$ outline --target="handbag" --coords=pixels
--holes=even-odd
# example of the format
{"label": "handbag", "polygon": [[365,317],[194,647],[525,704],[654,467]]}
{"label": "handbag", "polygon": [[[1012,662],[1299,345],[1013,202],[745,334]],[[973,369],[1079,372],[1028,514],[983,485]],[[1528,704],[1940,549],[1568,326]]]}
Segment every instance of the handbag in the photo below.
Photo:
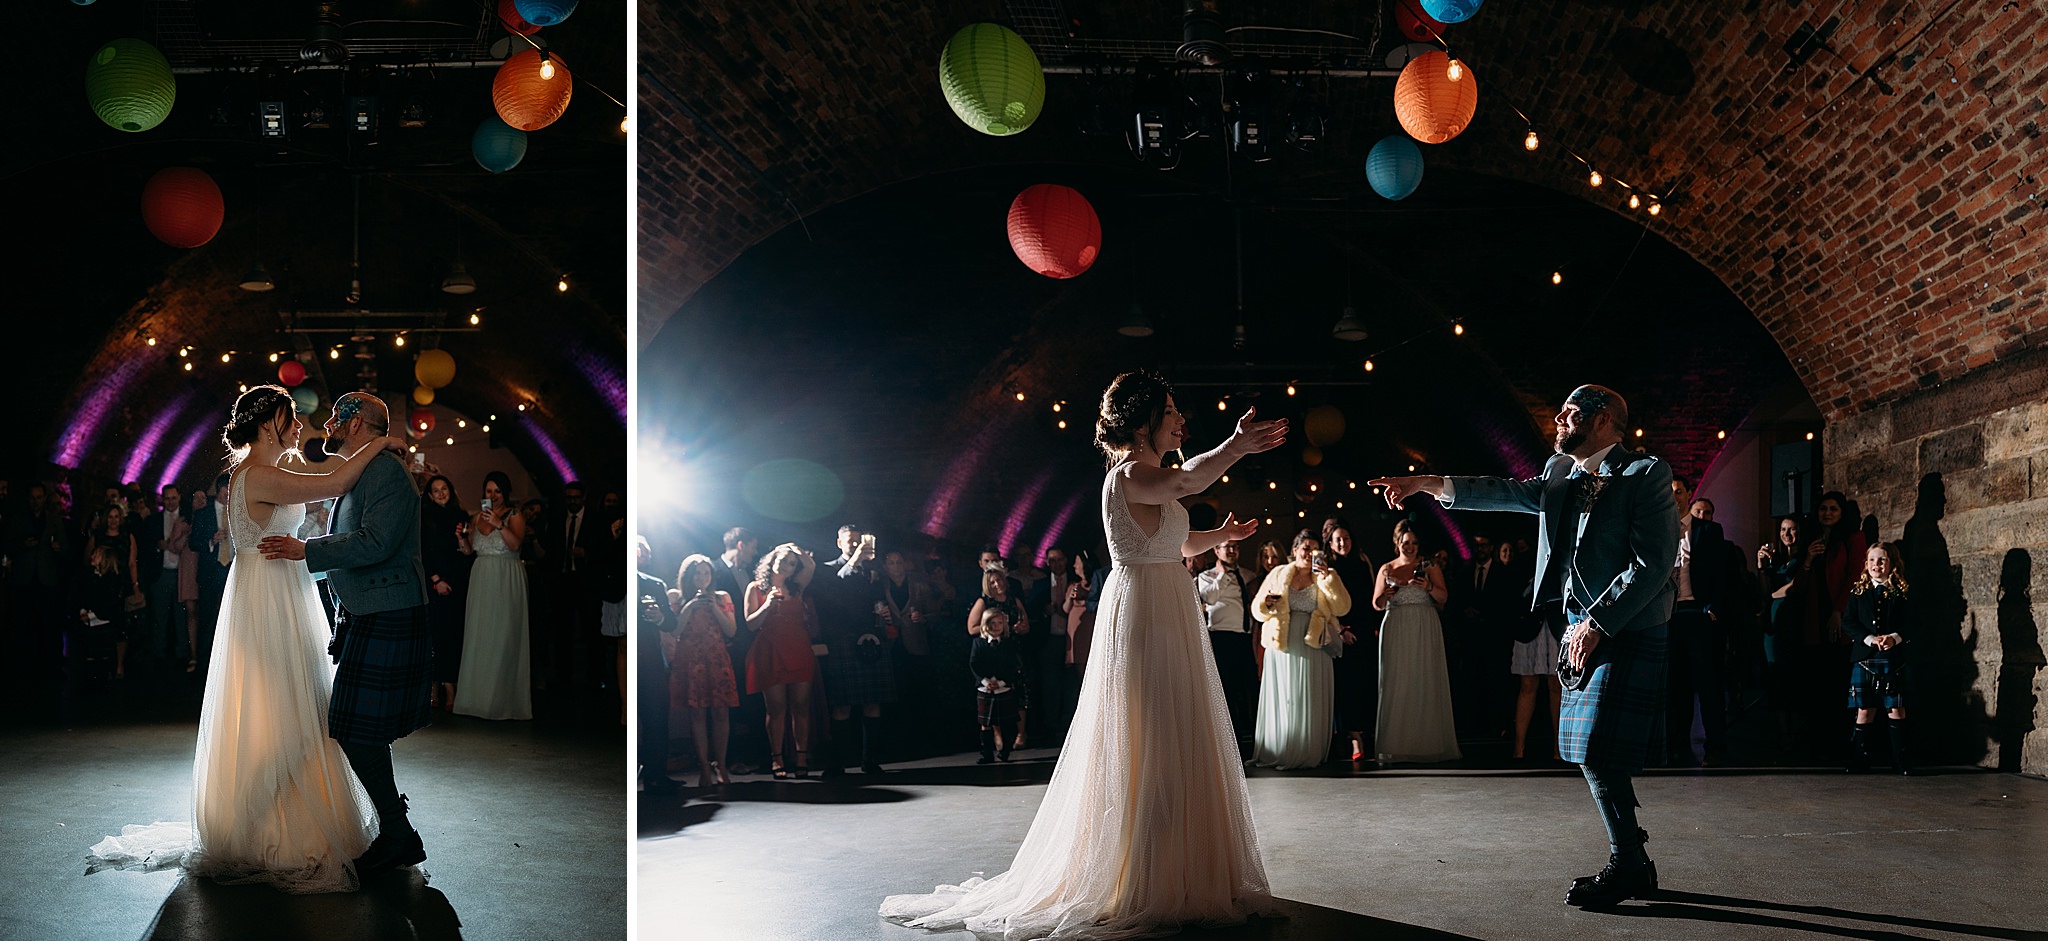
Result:
{"label": "handbag", "polygon": [[139,590],[125,598],[123,604],[123,611],[130,613],[141,611],[147,607],[147,599]]}

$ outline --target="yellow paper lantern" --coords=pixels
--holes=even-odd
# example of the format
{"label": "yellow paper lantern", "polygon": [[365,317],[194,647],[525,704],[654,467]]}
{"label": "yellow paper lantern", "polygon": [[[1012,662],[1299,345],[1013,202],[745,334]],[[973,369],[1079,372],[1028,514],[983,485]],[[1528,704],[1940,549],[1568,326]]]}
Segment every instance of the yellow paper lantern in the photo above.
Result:
{"label": "yellow paper lantern", "polygon": [[438,349],[421,351],[416,362],[415,375],[420,385],[432,389],[437,389],[448,385],[454,377],[456,369],[455,361],[446,351]]}
{"label": "yellow paper lantern", "polygon": [[1476,110],[1477,94],[1476,79],[1469,66],[1464,66],[1458,79],[1449,78],[1451,59],[1446,52],[1433,51],[1414,58],[1403,67],[1395,87],[1394,102],[1397,120],[1410,136],[1423,143],[1440,144],[1455,138],[1469,125]]}
{"label": "yellow paper lantern", "polygon": [[422,406],[431,405],[435,397],[435,389],[422,385],[416,387],[412,393],[412,398],[415,403]]}
{"label": "yellow paper lantern", "polygon": [[1324,458],[1323,451],[1319,448],[1314,446],[1310,446],[1303,449],[1301,458],[1304,464],[1311,467],[1320,465]]}
{"label": "yellow paper lantern", "polygon": [[1331,405],[1321,405],[1308,410],[1304,423],[1304,432],[1310,443],[1317,447],[1327,447],[1340,440],[1345,431],[1346,421],[1340,409]]}

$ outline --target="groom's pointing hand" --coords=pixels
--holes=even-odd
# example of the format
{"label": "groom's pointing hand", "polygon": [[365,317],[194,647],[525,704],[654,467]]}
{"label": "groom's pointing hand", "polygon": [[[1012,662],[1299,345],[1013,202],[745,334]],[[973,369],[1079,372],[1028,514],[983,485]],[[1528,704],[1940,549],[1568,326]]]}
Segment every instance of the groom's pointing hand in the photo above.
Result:
{"label": "groom's pointing hand", "polygon": [[263,538],[258,544],[258,548],[264,558],[273,560],[282,559],[301,561],[305,559],[305,542],[290,536],[274,535]]}

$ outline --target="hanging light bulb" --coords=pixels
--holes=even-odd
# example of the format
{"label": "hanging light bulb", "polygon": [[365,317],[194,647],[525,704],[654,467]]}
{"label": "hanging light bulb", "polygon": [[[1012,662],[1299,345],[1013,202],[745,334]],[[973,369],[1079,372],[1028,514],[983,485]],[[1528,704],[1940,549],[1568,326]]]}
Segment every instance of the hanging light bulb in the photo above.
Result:
{"label": "hanging light bulb", "polygon": [[341,353],[340,347],[336,346],[330,350],[330,360],[339,360]]}
{"label": "hanging light bulb", "polygon": [[1268,481],[1268,490],[1277,490],[1277,482],[1273,481]]}
{"label": "hanging light bulb", "polygon": [[1288,396],[1295,396],[1297,393],[1296,386],[1290,382],[1286,387],[1285,391]]}
{"label": "hanging light bulb", "polygon": [[1057,422],[1057,427],[1061,430],[1065,430],[1067,427],[1067,420],[1062,419]]}
{"label": "hanging light bulb", "polygon": [[181,358],[189,358],[190,346],[186,346],[179,349],[178,354]]}
{"label": "hanging light bulb", "polygon": [[157,344],[157,340],[154,336],[146,338],[146,344],[151,347],[155,347]]}
{"label": "hanging light bulb", "polygon": [[1531,127],[1524,138],[1523,145],[1526,151],[1535,151],[1539,148],[1540,142],[1536,131]]}
{"label": "hanging light bulb", "polygon": [[1461,81],[1465,73],[1465,68],[1459,59],[1450,58],[1446,70],[1446,79],[1453,83]]}
{"label": "hanging light bulb", "polygon": [[222,363],[226,364],[231,362],[232,352],[226,352],[221,355],[220,359]]}
{"label": "hanging light bulb", "polygon": [[1653,199],[1648,208],[1649,215],[1656,216],[1661,215],[1661,204]]}
{"label": "hanging light bulb", "polygon": [[1725,440],[1727,436],[1727,432],[1724,430],[1717,430],[1717,440]]}
{"label": "hanging light bulb", "polygon": [[1560,285],[1562,280],[1561,271],[1554,271],[1551,278],[1552,285]]}
{"label": "hanging light bulb", "polygon": [[404,334],[398,334],[394,339],[396,347],[403,348],[406,344],[406,338]]}
{"label": "hanging light bulb", "polygon": [[270,363],[277,363],[280,358],[279,354],[273,351],[268,358]]}
{"label": "hanging light bulb", "polygon": [[1218,411],[1227,411],[1227,401],[1219,399],[1217,406]]}
{"label": "hanging light bulb", "polygon": [[566,293],[569,289],[569,283],[567,279],[567,274],[562,274],[558,280],[557,289],[559,293]]}
{"label": "hanging light bulb", "polygon": [[1369,359],[1364,362],[1363,367],[1364,371],[1368,373],[1374,371],[1375,367],[1374,362]]}
{"label": "hanging light bulb", "polygon": [[1596,188],[1604,184],[1604,177],[1596,170],[1591,170],[1588,179],[1589,185]]}
{"label": "hanging light bulb", "polygon": [[629,116],[622,116],[619,124],[621,133],[627,133],[629,129],[628,120],[629,122]]}
{"label": "hanging light bulb", "polygon": [[[192,371],[195,365],[189,360],[183,364],[183,369],[188,372]],[[1808,436],[1809,440],[1811,439],[1810,433]]]}
{"label": "hanging light bulb", "polygon": [[1025,401],[1026,398],[1025,394],[1020,391],[1020,392],[1015,393],[1015,397],[1016,401],[1021,402]]}
{"label": "hanging light bulb", "polygon": [[466,420],[462,419],[458,419],[456,424],[458,429],[466,429],[467,425]]}
{"label": "hanging light bulb", "polygon": [[1220,478],[1221,482],[1226,484],[1229,483],[1230,479],[1227,473]]}
{"label": "hanging light bulb", "polygon": [[471,326],[476,326],[480,325],[480,317],[478,313],[472,312],[469,317],[469,322]]}
{"label": "hanging light bulb", "polygon": [[540,77],[544,80],[552,80],[556,73],[556,69],[550,54],[546,51],[542,51],[539,71]]}
{"label": "hanging light bulb", "polygon": [[1638,195],[1632,192],[1629,196],[1628,203],[1630,209],[1638,209],[1641,205],[1641,201]]}
{"label": "hanging light bulb", "polygon": [[1057,413],[1062,411],[1062,403],[1057,401],[1052,404],[1051,409],[1053,412]]}
{"label": "hanging light bulb", "polygon": [[1453,329],[1454,335],[1461,336],[1465,333],[1465,329],[1461,323],[1454,323]]}

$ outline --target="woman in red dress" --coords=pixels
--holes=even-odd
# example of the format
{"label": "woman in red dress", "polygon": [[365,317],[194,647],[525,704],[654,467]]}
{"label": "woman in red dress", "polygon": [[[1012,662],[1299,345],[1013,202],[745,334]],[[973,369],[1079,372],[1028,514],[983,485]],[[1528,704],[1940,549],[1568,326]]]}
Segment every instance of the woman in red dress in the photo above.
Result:
{"label": "woman in red dress", "polygon": [[671,669],[671,704],[681,706],[688,711],[699,764],[699,786],[730,783],[724,765],[729,733],[729,710],[738,705],[738,691],[727,646],[737,629],[733,600],[727,592],[713,589],[714,573],[708,556],[693,553],[680,564],[676,588],[669,591],[670,606],[677,614],[678,630],[662,637]]}
{"label": "woman in red dress", "polygon": [[795,777],[808,777],[806,755],[810,738],[810,693],[817,667],[814,653],[805,591],[816,569],[812,553],[788,542],[772,550],[758,565],[755,578],[746,588],[746,623],[758,632],[747,654],[747,691],[764,695],[773,776],[780,779],[792,776],[784,763],[785,724],[793,737],[796,756]]}

